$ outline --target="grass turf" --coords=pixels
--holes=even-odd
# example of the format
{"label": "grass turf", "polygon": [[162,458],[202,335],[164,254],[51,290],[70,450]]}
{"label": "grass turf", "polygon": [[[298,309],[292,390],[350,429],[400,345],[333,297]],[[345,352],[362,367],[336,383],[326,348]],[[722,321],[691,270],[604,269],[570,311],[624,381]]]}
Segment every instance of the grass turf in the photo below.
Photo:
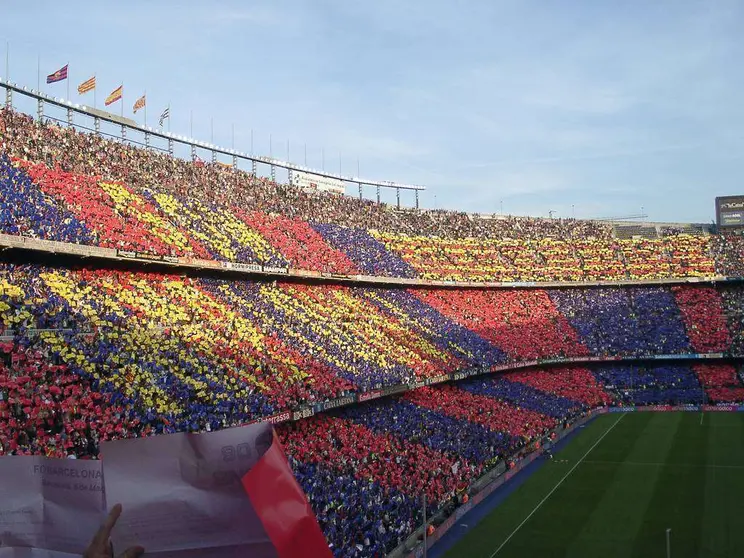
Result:
{"label": "grass turf", "polygon": [[727,557],[744,556],[744,413],[646,413],[604,414],[584,428],[582,432],[489,515],[473,528],[446,554],[446,558],[573,557],[579,558],[666,557],[665,530],[671,528],[672,557]]}

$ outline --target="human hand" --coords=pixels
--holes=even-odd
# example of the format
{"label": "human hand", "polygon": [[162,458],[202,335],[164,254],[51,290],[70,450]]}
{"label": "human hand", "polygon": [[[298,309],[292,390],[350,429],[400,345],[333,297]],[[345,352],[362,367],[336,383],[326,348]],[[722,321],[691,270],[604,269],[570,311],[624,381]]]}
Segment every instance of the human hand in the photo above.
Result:
{"label": "human hand", "polygon": [[[113,546],[110,540],[110,535],[113,528],[122,512],[122,508],[121,504],[116,504],[111,510],[105,521],[98,530],[88,547],[84,553],[82,558],[114,558],[113,550]],[[136,558],[144,555],[144,547],[136,546],[125,550],[118,558]]]}

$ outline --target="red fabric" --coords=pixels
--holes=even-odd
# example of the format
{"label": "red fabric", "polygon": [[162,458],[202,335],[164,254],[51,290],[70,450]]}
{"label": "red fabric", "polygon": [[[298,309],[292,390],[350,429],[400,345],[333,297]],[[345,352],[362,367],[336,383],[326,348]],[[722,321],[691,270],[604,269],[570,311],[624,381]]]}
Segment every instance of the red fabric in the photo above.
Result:
{"label": "red fabric", "polygon": [[301,488],[297,483],[283,452],[275,432],[273,442],[269,449],[258,462],[242,479],[243,486],[266,531],[274,545],[280,558],[293,558],[301,556],[305,558],[332,558],[332,554],[310,506]]}

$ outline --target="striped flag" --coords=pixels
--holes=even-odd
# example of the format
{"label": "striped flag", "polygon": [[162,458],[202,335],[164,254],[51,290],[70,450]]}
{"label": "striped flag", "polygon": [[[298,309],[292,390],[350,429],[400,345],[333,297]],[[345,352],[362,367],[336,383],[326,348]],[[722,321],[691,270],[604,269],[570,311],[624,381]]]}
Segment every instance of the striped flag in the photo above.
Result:
{"label": "striped flag", "polygon": [[133,112],[136,114],[138,110],[143,109],[146,105],[146,95],[144,95],[138,99],[137,100],[134,104],[133,108]]}
{"label": "striped flag", "polygon": [[68,78],[68,64],[67,64],[55,72],[47,76],[46,83],[49,84],[65,80]]}
{"label": "striped flag", "polygon": [[122,98],[123,94],[123,85],[121,85],[117,88],[106,98],[105,103],[106,106],[110,105],[118,101]]}
{"label": "striped flag", "polygon": [[162,113],[159,120],[159,126],[162,127],[165,119],[169,118],[170,114],[169,111],[169,107],[167,107]]}
{"label": "striped flag", "polygon": [[94,76],[89,79],[85,81],[78,86],[78,93],[81,95],[86,93],[96,88],[96,77]]}

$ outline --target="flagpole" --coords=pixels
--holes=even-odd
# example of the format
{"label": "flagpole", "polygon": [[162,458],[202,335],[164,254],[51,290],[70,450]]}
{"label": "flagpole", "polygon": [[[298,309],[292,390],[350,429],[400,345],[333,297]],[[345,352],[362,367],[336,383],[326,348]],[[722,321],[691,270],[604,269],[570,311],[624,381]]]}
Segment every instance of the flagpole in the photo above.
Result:
{"label": "flagpole", "polygon": [[41,92],[40,85],[41,80],[40,65],[40,55],[37,55],[37,92]]}
{"label": "flagpole", "polygon": [[121,97],[120,101],[121,101],[120,113],[122,118],[123,118],[124,107],[123,90],[123,82],[120,87],[121,87]]}
{"label": "flagpole", "polygon": [[94,109],[97,108],[97,88],[96,77],[96,73],[94,73],[94,89],[93,87],[94,95]]}
{"label": "flagpole", "polygon": [[[6,57],[5,74],[4,78],[8,84],[10,83],[9,70],[9,41],[6,41]],[[12,108],[12,102],[11,104],[12,94],[12,90],[6,88],[6,96],[5,103],[6,109]]]}
{"label": "flagpole", "polygon": [[168,108],[168,130],[169,134],[171,130],[171,126],[170,107],[170,103],[169,101]]}
{"label": "flagpole", "polygon": [[144,95],[145,100],[144,113],[144,123],[145,129],[147,126],[147,108],[146,93],[146,89]]}
{"label": "flagpole", "polygon": [[67,69],[67,75],[66,79],[67,85],[67,100],[70,101],[70,86],[69,67],[69,63],[70,62],[66,63]]}

